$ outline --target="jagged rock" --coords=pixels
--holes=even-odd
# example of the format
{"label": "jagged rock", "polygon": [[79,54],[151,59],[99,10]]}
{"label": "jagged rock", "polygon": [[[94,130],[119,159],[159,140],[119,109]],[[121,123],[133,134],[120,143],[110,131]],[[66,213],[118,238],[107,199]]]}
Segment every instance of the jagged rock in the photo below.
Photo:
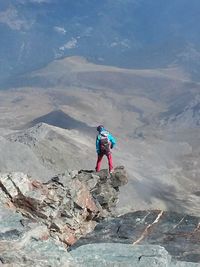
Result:
{"label": "jagged rock", "polygon": [[28,176],[22,173],[13,173],[11,174],[2,174],[0,180],[0,184],[1,188],[4,192],[7,195],[12,199],[18,195],[19,194],[26,196],[26,192],[30,190],[31,184],[29,181]]}
{"label": "jagged rock", "polygon": [[[128,181],[124,167],[118,167],[110,178],[106,169],[98,173],[91,171],[67,171],[54,177],[45,183],[34,180],[22,173],[16,173],[0,174],[0,217],[5,218],[0,223],[0,262],[10,264],[13,262],[22,266],[34,265],[34,252],[37,246],[40,251],[46,247],[57,246],[58,251],[60,246],[68,246],[73,244],[82,236],[93,230],[99,220],[107,216],[114,206],[118,197],[119,186],[124,184]],[[66,255],[61,257],[58,261],[54,260],[52,255],[50,258],[51,266],[69,266],[61,264],[62,258],[69,259],[68,254],[65,250]],[[44,262],[48,263],[48,254],[43,258],[42,253],[38,255],[38,259],[37,266],[46,266],[41,264]],[[100,194],[103,201],[99,201]],[[28,251],[32,252],[29,256]],[[115,188],[112,187],[115,182]],[[105,192],[101,191],[106,188]],[[55,244],[51,242],[59,242]],[[120,172],[123,177],[120,177]]]}
{"label": "jagged rock", "polygon": [[[34,180],[22,173],[0,174],[0,264],[6,267],[15,266],[33,267],[50,266],[82,267],[96,266],[111,266],[120,267],[138,266],[195,267],[200,265],[191,262],[198,262],[200,258],[199,243],[200,225],[199,218],[180,214],[160,211],[141,211],[130,213],[114,218],[114,208],[118,200],[119,186],[127,184],[127,176],[124,167],[117,167],[111,176],[106,169],[97,173],[93,171],[67,171],[54,177],[45,183]],[[177,262],[176,259],[189,261],[188,262]]]}
{"label": "jagged rock", "polygon": [[50,239],[48,227],[44,225],[24,217],[21,214],[0,206],[0,266],[10,267],[27,266],[39,266],[69,266],[67,262],[71,262],[71,257],[63,247],[57,244],[52,240]]}
{"label": "jagged rock", "polygon": [[[115,168],[115,172],[108,178],[108,175],[107,170],[101,170],[98,174],[98,176],[92,173],[88,172],[81,171],[79,175],[80,175],[80,179],[85,182],[90,189],[93,195],[98,202],[102,207],[108,211],[109,211],[114,207],[116,206],[118,200],[119,188],[121,186],[126,185],[128,181],[126,172],[123,166],[118,166],[120,167]],[[100,182],[97,182],[98,178],[99,176],[100,178]],[[84,175],[81,174],[84,173]],[[92,180],[91,178],[92,175]]]}
{"label": "jagged rock", "polygon": [[200,218],[184,214],[180,214],[173,212],[166,212],[157,210],[151,211],[139,211],[123,215],[116,218],[110,218],[99,224],[95,227],[94,231],[78,240],[75,245],[70,248],[73,249],[86,244],[97,243],[120,243],[137,245],[144,244],[154,244],[162,246],[169,252],[173,259],[191,262],[200,262],[200,251],[199,247],[200,235]]}

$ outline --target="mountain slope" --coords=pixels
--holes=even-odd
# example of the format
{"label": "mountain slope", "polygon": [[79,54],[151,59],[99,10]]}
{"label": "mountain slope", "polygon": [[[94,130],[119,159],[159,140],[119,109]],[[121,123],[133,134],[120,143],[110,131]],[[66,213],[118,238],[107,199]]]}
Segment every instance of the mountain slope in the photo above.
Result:
{"label": "mountain slope", "polygon": [[49,174],[53,175],[61,171],[65,171],[67,168],[76,169],[76,167],[83,168],[88,168],[95,164],[93,157],[94,157],[93,147],[90,138],[83,135],[74,130],[66,130],[45,124],[46,123],[39,123],[32,127],[25,130],[15,132],[4,136],[3,141],[0,142],[3,151],[7,147],[5,154],[1,156],[1,171],[22,171],[34,176],[40,175],[44,180]]}
{"label": "mountain slope", "polygon": [[163,114],[161,114],[161,117],[164,117],[164,119],[160,121],[162,125],[165,125],[165,127],[187,128],[191,127],[191,128],[195,127],[199,128],[200,122],[200,98],[198,94],[194,99],[181,109],[179,109],[173,110],[172,108],[167,112]]}
{"label": "mountain slope", "polygon": [[25,128],[30,127],[32,127],[39,123],[44,123],[61,128],[71,130],[78,130],[82,132],[86,132],[88,134],[95,133],[95,132],[94,128],[88,126],[87,124],[77,120],[71,117],[65,113],[61,110],[55,110],[51,112],[38,118],[36,118],[32,121],[25,125]]}

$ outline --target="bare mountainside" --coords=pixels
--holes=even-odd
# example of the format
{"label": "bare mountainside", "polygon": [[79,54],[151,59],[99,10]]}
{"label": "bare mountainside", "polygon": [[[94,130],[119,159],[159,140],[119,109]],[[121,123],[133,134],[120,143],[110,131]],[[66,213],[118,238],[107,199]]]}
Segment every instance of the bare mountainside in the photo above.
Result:
{"label": "bare mountainside", "polygon": [[[121,164],[125,165],[130,177],[129,184],[122,189],[118,206],[119,212],[124,209],[131,210],[154,208],[164,209],[199,214],[199,175],[200,171],[199,150],[199,113],[198,104],[199,84],[192,81],[188,75],[175,68],[147,70],[130,70],[92,64],[82,58],[73,57],[53,62],[44,68],[22,76],[13,82],[12,88],[0,92],[1,113],[0,122],[2,139],[12,145],[20,145],[31,151],[45,170],[52,172],[63,171],[67,168],[87,168],[94,169],[96,159],[95,150],[95,126],[100,123],[105,125],[117,138],[118,144],[113,153],[115,164]],[[10,165],[5,163],[8,157],[4,157],[2,163],[5,170],[9,171]],[[13,164],[13,171],[19,171],[19,165]],[[30,142],[34,133],[35,143]],[[40,129],[40,133],[35,130]],[[41,170],[37,170],[34,175]]]}
{"label": "bare mountainside", "polygon": [[158,69],[145,69],[141,70],[133,69],[124,69],[113,67],[93,64],[80,57],[70,57],[54,61],[42,69],[32,72],[31,74],[20,76],[13,81],[15,87],[29,86],[33,87],[35,86],[44,87],[73,86],[91,89],[113,91],[120,93],[134,93],[136,94],[158,100],[159,98],[168,100],[180,93],[180,88],[182,92],[181,93],[188,92],[188,88],[191,88],[193,92],[197,86],[196,83],[191,82],[188,75],[178,68]]}

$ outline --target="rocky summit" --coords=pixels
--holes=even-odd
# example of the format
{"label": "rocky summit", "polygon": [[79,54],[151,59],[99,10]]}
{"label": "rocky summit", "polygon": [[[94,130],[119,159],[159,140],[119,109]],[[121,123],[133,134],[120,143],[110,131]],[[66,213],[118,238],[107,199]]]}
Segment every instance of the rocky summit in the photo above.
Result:
{"label": "rocky summit", "polygon": [[124,167],[117,167],[112,175],[108,174],[107,170],[103,170],[97,173],[92,171],[67,171],[54,177],[46,183],[42,183],[32,179],[25,174],[21,173],[8,173],[0,175],[0,262],[3,264],[15,264],[21,266],[31,266],[32,263],[35,266],[64,266],[66,254],[68,262],[68,254],[66,248],[76,242],[79,238],[92,231],[98,222],[112,213],[118,199],[119,186],[127,184],[127,175]]}
{"label": "rocky summit", "polygon": [[106,169],[96,172],[87,170],[73,171],[68,170],[64,173],[56,175],[46,182],[35,180],[23,173],[0,173],[0,265],[5,267],[18,266],[64,266],[68,267],[105,266],[175,266],[186,267],[199,266],[200,253],[198,248],[199,236],[199,218],[180,214],[161,211],[140,211],[119,216],[114,212],[118,200],[119,188],[128,182],[127,174],[123,165],[115,168],[114,172],[110,175]]}

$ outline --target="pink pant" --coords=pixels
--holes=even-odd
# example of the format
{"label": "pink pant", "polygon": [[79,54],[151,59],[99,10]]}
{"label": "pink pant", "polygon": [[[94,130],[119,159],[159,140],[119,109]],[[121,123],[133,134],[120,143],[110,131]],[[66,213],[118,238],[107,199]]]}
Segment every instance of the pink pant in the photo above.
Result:
{"label": "pink pant", "polygon": [[113,165],[112,154],[110,153],[106,154],[98,154],[98,156],[96,166],[96,170],[97,172],[100,171],[101,163],[104,155],[106,155],[108,160],[109,167],[109,171],[113,170]]}

